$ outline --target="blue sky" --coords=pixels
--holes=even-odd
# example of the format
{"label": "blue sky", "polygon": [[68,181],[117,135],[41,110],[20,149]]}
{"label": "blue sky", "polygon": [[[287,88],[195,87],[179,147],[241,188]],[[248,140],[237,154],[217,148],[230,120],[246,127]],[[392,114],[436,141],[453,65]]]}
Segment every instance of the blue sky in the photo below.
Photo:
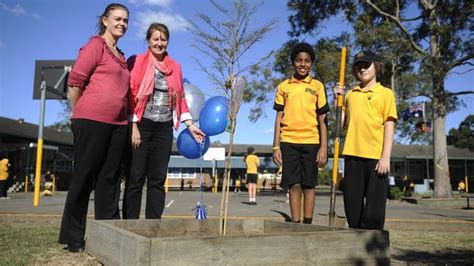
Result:
{"label": "blue sky", "polygon": [[[39,120],[39,100],[32,100],[35,60],[74,60],[80,47],[86,43],[88,38],[96,34],[97,17],[110,1],[94,0],[0,0],[0,116],[16,119],[23,118],[28,122],[37,124]],[[130,24],[126,35],[119,42],[119,46],[127,57],[145,51],[146,47],[144,32],[149,23],[154,21],[166,23],[172,32],[168,49],[170,54],[181,63],[184,76],[205,93],[207,98],[217,95],[217,92],[207,77],[192,60],[192,56],[200,56],[195,48],[190,47],[195,42],[191,33],[186,30],[189,21],[196,20],[196,13],[201,12],[210,15],[215,12],[208,0],[128,0],[119,2],[126,5],[130,10]],[[289,28],[288,18],[289,14],[284,0],[265,0],[255,16],[255,25],[262,25],[272,19],[278,19],[278,25],[263,40],[252,48],[246,56],[245,60],[258,59],[273,49],[278,49],[288,39],[287,32]],[[245,144],[271,144],[273,137],[274,112],[269,104],[266,110],[266,116],[254,124],[248,121],[248,112],[251,106],[246,104],[240,110],[234,143]],[[472,89],[474,82],[473,71],[463,75],[451,74],[446,82],[446,87],[455,91]],[[469,114],[474,113],[474,96],[470,95],[463,98],[468,103],[468,107],[448,116],[446,128],[458,127],[459,123]],[[62,119],[60,115],[61,107],[57,101],[48,100],[46,104],[45,125],[50,124]],[[327,22],[326,28],[321,29],[320,36],[329,36],[337,33],[346,26],[339,20],[334,19]],[[219,135],[211,137],[211,141],[218,140],[227,144],[229,136],[226,132]],[[231,1],[220,1],[225,5]]]}

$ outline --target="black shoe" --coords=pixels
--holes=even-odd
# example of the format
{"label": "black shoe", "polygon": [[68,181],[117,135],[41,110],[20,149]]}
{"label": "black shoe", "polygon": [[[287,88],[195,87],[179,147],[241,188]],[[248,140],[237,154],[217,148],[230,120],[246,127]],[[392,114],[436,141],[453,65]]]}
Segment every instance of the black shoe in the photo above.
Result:
{"label": "black shoe", "polygon": [[250,205],[256,205],[258,204],[254,201],[250,202]]}
{"label": "black shoe", "polygon": [[85,244],[83,243],[79,243],[81,244],[68,244],[67,249],[69,252],[74,253],[80,253],[84,252]]}

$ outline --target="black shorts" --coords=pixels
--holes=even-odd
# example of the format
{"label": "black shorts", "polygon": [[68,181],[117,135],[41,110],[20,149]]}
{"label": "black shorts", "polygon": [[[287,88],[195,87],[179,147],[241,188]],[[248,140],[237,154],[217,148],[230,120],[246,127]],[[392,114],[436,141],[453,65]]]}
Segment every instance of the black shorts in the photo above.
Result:
{"label": "black shorts", "polygon": [[282,188],[287,189],[294,184],[301,183],[303,188],[313,187],[317,186],[318,181],[317,180],[318,169],[316,159],[320,144],[295,144],[282,142],[280,146],[282,154],[283,167],[282,180]]}
{"label": "black shorts", "polygon": [[253,174],[249,173],[247,175],[247,184],[253,183],[256,184],[258,179],[258,175],[257,174]]}

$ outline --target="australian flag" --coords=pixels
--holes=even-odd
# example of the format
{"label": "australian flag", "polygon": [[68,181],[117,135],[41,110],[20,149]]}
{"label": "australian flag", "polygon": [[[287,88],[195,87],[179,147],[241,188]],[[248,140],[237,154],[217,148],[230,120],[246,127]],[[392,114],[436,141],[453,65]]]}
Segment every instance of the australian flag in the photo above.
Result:
{"label": "australian flag", "polygon": [[422,118],[423,116],[423,107],[419,105],[414,105],[416,106],[412,106],[401,112],[401,116],[403,120],[407,120],[411,118]]}

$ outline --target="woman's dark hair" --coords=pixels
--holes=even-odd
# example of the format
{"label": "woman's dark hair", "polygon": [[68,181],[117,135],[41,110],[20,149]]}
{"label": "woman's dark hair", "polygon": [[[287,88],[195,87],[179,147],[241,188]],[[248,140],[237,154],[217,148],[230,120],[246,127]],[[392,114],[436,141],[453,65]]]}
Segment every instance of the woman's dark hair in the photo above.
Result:
{"label": "woman's dark hair", "polygon": [[159,23],[152,23],[147,30],[146,36],[146,40],[148,40],[150,39],[152,34],[156,31],[159,31],[165,35],[168,41],[169,41],[170,37],[170,34],[168,28],[165,24]]}
{"label": "woman's dark hair", "polygon": [[127,7],[121,4],[115,3],[111,3],[106,7],[104,11],[98,18],[98,33],[99,35],[103,35],[105,33],[106,27],[103,23],[102,21],[103,19],[108,17],[110,12],[116,9],[120,9],[125,10],[129,15],[129,11]]}

